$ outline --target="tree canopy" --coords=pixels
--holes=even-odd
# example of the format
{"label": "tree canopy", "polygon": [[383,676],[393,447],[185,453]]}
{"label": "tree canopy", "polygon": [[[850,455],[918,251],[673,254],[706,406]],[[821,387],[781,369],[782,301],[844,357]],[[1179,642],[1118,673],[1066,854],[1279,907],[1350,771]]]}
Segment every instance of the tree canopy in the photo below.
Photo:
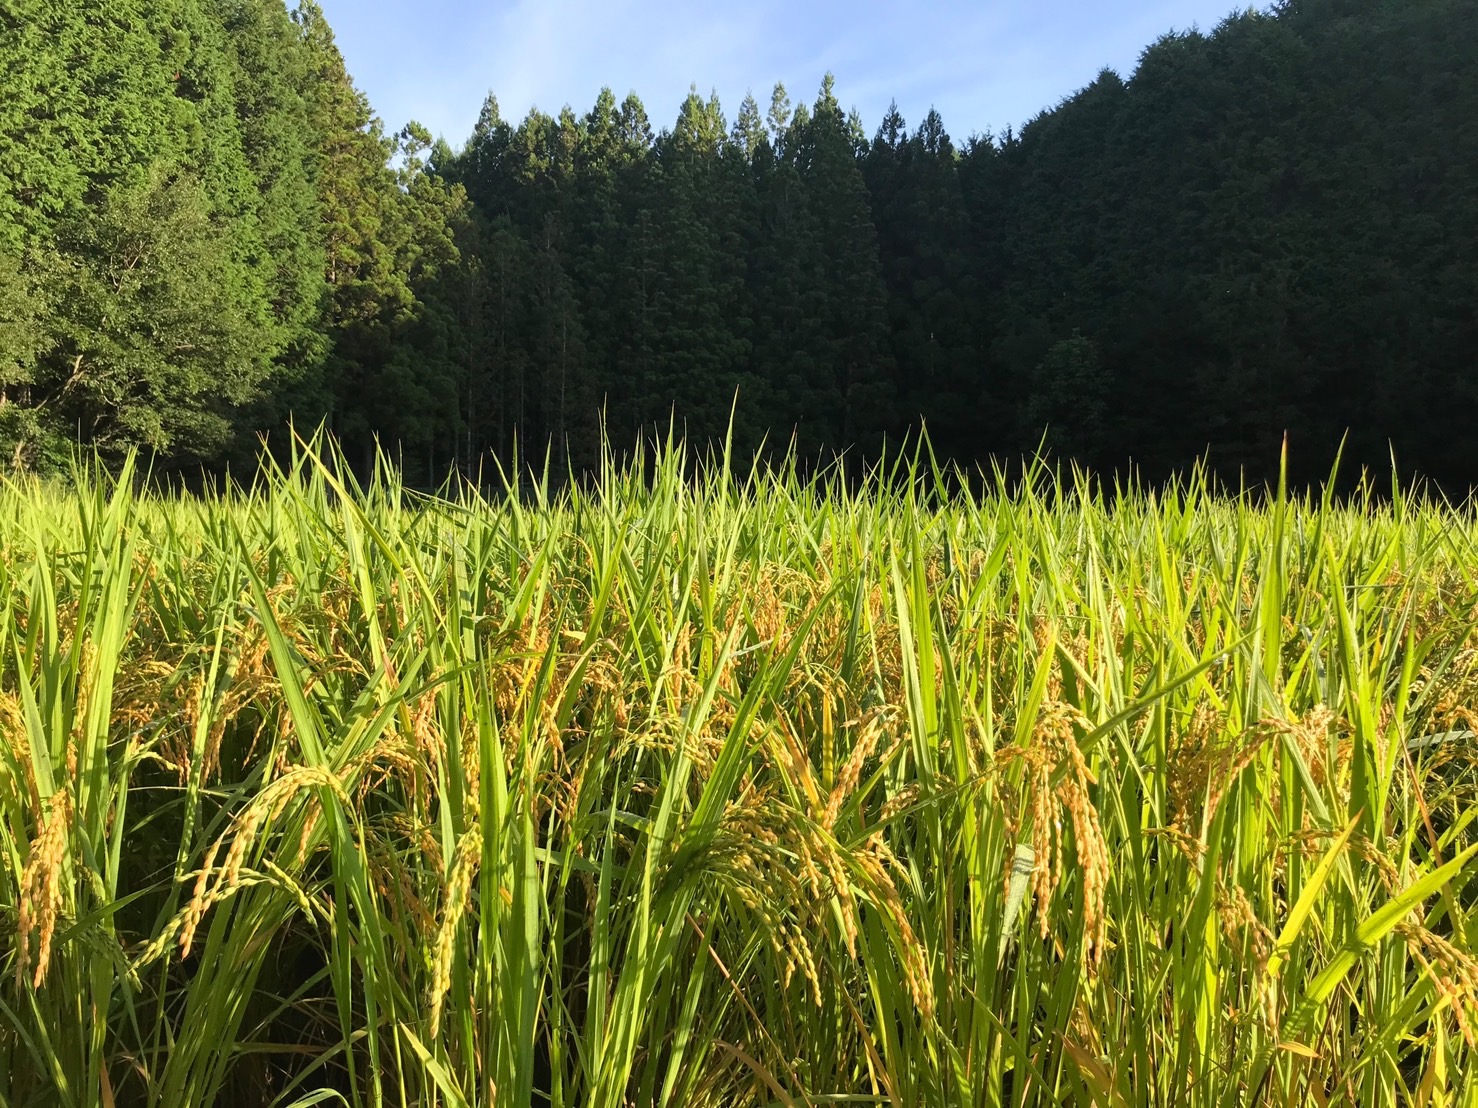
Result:
{"label": "tree canopy", "polygon": [[804,456],[869,455],[926,425],[936,452],[968,464],[1037,447],[1107,469],[1132,464],[1155,477],[1205,457],[1227,478],[1263,479],[1275,468],[1285,432],[1309,477],[1321,472],[1348,431],[1347,456],[1381,465],[1393,446],[1402,465],[1463,486],[1473,481],[1478,213],[1478,9],[1464,0],[1292,0],[1150,43],[1130,75],[1107,72],[1014,132],[953,139],[937,111],[910,125],[895,106],[870,137],[827,76],[812,101],[746,96],[731,123],[716,97],[693,90],[666,126],[655,125],[638,97],[604,90],[592,108],[506,120],[491,94],[468,141],[455,149],[413,124],[390,133],[354,83],[314,0],[134,0],[106,6],[9,0],[0,9],[0,445],[9,465],[54,465],[74,441],[113,454],[137,446],[178,464],[250,455],[258,433],[325,420],[357,458],[380,442],[432,481],[452,467],[553,450],[577,469],[596,462],[602,433],[621,443],[673,421],[699,442],[734,431],[740,449],[796,444]]}

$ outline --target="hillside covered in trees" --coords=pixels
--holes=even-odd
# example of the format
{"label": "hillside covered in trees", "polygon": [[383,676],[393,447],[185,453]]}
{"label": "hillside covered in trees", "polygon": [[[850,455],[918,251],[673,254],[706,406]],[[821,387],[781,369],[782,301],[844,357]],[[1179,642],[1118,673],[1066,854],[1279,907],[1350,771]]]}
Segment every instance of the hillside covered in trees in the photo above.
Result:
{"label": "hillside covered in trees", "polygon": [[694,92],[665,126],[633,95],[510,122],[490,95],[472,137],[455,150],[414,124],[390,135],[352,82],[319,7],[273,0],[3,0],[0,20],[0,465],[47,470],[80,442],[112,456],[137,446],[171,466],[250,459],[259,434],[325,421],[357,459],[381,441],[427,479],[551,442],[578,468],[596,459],[603,423],[618,446],[675,417],[694,440],[723,435],[733,407],[739,449],[796,442],[812,458],[847,447],[864,456],[926,422],[937,453],[968,463],[1034,450],[1046,428],[1053,451],[1109,470],[1132,460],[1153,476],[1208,454],[1224,476],[1266,477],[1286,429],[1307,477],[1324,470],[1347,429],[1347,456],[1382,465],[1392,443],[1402,466],[1466,488],[1478,472],[1478,7],[1469,0],[1294,0],[1152,43],[1127,78],[1109,71],[1017,132],[953,139],[937,113],[912,122],[891,111],[876,128],[845,110],[829,76],[812,103],[792,102],[783,88],[732,113]]}

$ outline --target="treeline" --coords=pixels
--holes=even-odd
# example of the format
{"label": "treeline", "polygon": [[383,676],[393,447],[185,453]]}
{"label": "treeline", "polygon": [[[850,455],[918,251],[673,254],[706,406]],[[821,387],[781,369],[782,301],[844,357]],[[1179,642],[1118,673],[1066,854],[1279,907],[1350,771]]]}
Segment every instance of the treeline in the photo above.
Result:
{"label": "treeline", "polygon": [[351,81],[320,8],[304,0],[291,13],[277,0],[3,0],[0,4],[0,450],[10,467],[55,468],[78,441],[109,456],[140,447],[164,464],[254,456],[255,433],[283,426],[291,413],[311,424],[326,418],[363,437],[392,388],[416,391],[422,339],[439,303],[429,294],[442,270],[462,264],[451,227],[464,216],[465,199],[422,171],[429,136],[415,124],[389,137]]}
{"label": "treeline", "polygon": [[182,0],[91,5],[10,0],[0,18],[0,443],[14,464],[43,465],[78,438],[111,451],[139,443],[171,459],[221,459],[286,421],[327,422],[356,457],[380,440],[428,478],[520,450],[592,463],[604,429],[619,443],[674,420],[698,441],[734,430],[740,450],[795,443],[806,456],[867,455],[926,423],[936,452],[966,462],[1049,447],[1104,469],[1133,461],[1153,477],[1207,453],[1224,476],[1266,477],[1285,431],[1313,477],[1349,430],[1348,456],[1381,465],[1392,443],[1402,465],[1463,486],[1478,478],[1478,265],[1478,7],[1469,0],[1296,0],[1153,43],[1127,81],[1110,72],[1016,132],[953,140],[936,112],[911,126],[894,110],[871,135],[825,80],[813,104],[745,98],[731,122],[715,98],[690,94],[672,125],[658,129],[637,97],[603,93],[591,110],[505,120],[490,95],[472,138],[455,151],[413,125],[389,139],[348,77],[320,11],[306,1],[290,16],[279,0]]}

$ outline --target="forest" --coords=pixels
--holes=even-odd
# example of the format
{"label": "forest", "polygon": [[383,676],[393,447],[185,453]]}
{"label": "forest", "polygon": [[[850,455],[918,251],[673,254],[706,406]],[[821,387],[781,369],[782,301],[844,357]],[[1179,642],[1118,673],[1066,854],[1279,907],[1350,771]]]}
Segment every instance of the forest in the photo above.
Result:
{"label": "forest", "polygon": [[1109,71],[1017,129],[953,138],[938,113],[867,121],[845,108],[845,74],[804,100],[779,87],[729,108],[695,90],[666,124],[612,89],[588,110],[505,118],[493,94],[461,147],[376,116],[315,0],[0,0],[0,1108],[1060,1108],[1476,1108],[1478,1101],[1478,401],[1478,4],[1473,0],[1291,0],[1150,43],[1129,75]]}
{"label": "forest", "polygon": [[325,424],[356,464],[382,445],[418,484],[514,457],[550,457],[577,473],[597,464],[604,435],[619,447],[674,426],[695,444],[732,434],[740,454],[794,448],[801,459],[868,458],[926,428],[935,455],[970,467],[1039,450],[1098,469],[1159,477],[1203,460],[1230,483],[1275,476],[1285,433],[1295,479],[1323,477],[1343,442],[1346,463],[1427,476],[1461,492],[1478,479],[1475,277],[1478,203],[1478,8],[1468,0],[1288,0],[1148,44],[1132,74],[1108,71],[1016,130],[954,138],[938,114],[863,121],[828,74],[811,102],[777,87],[731,111],[696,88],[666,123],[635,95],[604,91],[592,107],[506,119],[490,93],[472,135],[457,148],[413,122],[392,132],[354,83],[319,6],[278,0],[7,0],[0,4],[0,463],[11,469],[59,471],[80,445],[108,460],[138,449],[161,471],[253,465],[262,438]]}

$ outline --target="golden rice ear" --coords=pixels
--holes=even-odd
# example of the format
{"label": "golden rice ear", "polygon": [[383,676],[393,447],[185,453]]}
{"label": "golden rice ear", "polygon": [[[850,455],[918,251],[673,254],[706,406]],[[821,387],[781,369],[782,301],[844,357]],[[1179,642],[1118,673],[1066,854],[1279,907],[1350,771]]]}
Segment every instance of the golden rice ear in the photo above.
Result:
{"label": "golden rice ear", "polygon": [[63,870],[67,863],[73,808],[67,790],[57,790],[46,806],[47,817],[36,838],[32,840],[29,857],[21,875],[18,920],[19,947],[16,963],[16,985],[29,978],[32,988],[40,989],[50,966],[53,940],[66,895],[63,883]]}
{"label": "golden rice ear", "polygon": [[179,927],[179,940],[182,957],[189,957],[195,934],[212,900],[209,890],[211,879],[214,875],[214,862],[222,842],[218,838],[212,845],[203,862],[196,881],[191,899],[184,909]]}
{"label": "golden rice ear", "polygon": [[1437,992],[1449,1005],[1460,1032],[1470,1050],[1478,1049],[1478,959],[1448,939],[1431,931],[1419,923],[1405,922],[1396,926],[1395,933],[1406,941],[1408,948],[1420,964]]}
{"label": "golden rice ear", "polygon": [[873,709],[867,713],[859,728],[856,740],[829,796],[822,817],[822,824],[829,830],[834,827],[842,806],[852,794],[860,782],[864,766],[876,747],[885,729],[884,721],[885,713],[883,709]]}
{"label": "golden rice ear", "polygon": [[[179,940],[182,957],[188,957],[198,928],[209,908],[227,897],[240,887],[246,859],[257,844],[260,831],[273,825],[292,801],[319,788],[327,789],[347,809],[351,803],[342,783],[331,771],[321,766],[297,766],[271,782],[238,814],[229,831],[231,845],[219,870],[213,870],[214,861],[228,834],[222,834],[212,845],[199,872],[191,899],[183,912]],[[308,815],[298,841],[299,849],[308,841],[314,816]]]}
{"label": "golden rice ear", "polygon": [[443,904],[442,919],[434,941],[431,981],[428,991],[430,1036],[434,1039],[439,1036],[442,1008],[451,983],[451,974],[457,931],[470,906],[471,885],[481,863],[483,846],[480,828],[473,826],[459,840],[451,871],[448,876]]}
{"label": "golden rice ear", "polygon": [[[251,504],[139,504],[134,527],[151,557],[81,565],[75,490],[38,508],[0,488],[0,571],[18,592],[0,610],[0,895],[17,890],[18,1029],[84,1055],[74,1089],[98,1102],[98,1068],[124,1100],[144,1081],[263,1065],[289,1081],[303,1071],[396,1103],[548,1097],[601,1105],[874,1102],[1029,1101],[1090,1094],[1177,1104],[1259,1090],[1286,1104],[1336,1089],[1352,1104],[1390,1073],[1446,1101],[1478,1050],[1478,961],[1459,920],[1475,879],[1446,865],[1473,839],[1471,519],[1441,510],[1419,521],[1215,500],[1169,506],[1131,497],[1114,507],[1007,490],[985,505],[920,508],[877,489],[823,506],[806,490],[774,485],[744,505],[639,481],[610,500],[564,509],[346,499],[327,508],[291,481]],[[98,622],[79,601],[85,582],[123,581],[139,612],[107,658],[81,646]],[[1298,1028],[1299,1001],[1345,966],[1338,1019]],[[201,678],[200,618],[232,640],[240,669]],[[34,796],[47,757],[57,778],[106,766],[112,793],[82,804],[76,780]],[[191,810],[142,897],[135,848]],[[72,742],[72,709],[99,721],[109,667],[118,669],[104,744]],[[284,950],[319,962],[307,993],[270,960]],[[103,1068],[87,1056],[97,1010],[132,1013],[105,1029]],[[886,569],[895,551],[922,569],[902,602]],[[131,973],[96,938],[112,918]],[[102,1004],[78,1003],[79,982],[105,982]],[[34,535],[56,531],[55,552],[28,553]],[[249,1017],[233,1039],[228,1008],[239,999]],[[257,1012],[284,1012],[284,1026],[251,1027]],[[713,693],[701,727],[684,709]]]}

